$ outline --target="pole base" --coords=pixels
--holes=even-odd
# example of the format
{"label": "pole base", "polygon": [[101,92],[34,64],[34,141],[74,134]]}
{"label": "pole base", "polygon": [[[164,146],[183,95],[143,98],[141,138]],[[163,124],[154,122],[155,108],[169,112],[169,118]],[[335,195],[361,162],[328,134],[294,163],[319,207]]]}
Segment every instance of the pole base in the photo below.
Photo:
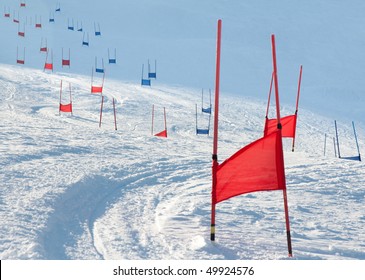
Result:
{"label": "pole base", "polygon": [[211,226],[211,232],[210,239],[211,241],[215,241],[215,226],[213,223]]}

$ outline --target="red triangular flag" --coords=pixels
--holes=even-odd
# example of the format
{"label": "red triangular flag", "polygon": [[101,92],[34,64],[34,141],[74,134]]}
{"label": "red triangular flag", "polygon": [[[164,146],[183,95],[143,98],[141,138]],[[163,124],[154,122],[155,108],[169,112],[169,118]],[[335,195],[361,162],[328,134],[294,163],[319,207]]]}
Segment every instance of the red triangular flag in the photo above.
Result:
{"label": "red triangular flag", "polygon": [[159,137],[163,137],[167,138],[167,130],[164,130],[154,135],[155,136]]}

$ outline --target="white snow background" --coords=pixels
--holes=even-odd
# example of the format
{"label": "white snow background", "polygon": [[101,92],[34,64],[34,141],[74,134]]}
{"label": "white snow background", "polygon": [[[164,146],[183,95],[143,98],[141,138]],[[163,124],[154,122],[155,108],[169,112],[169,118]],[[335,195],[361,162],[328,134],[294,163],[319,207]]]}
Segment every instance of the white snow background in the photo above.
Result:
{"label": "white snow background", "polygon": [[[365,175],[363,162],[335,158],[333,144],[335,118],[338,122],[342,156],[357,156],[357,151],[350,121],[355,120],[361,151],[365,144],[365,126],[363,117],[365,81],[363,73],[365,62],[365,2],[358,0],[349,2],[336,0],[224,1],[109,0],[99,1],[57,1],[25,0],[26,8],[20,8],[20,1],[0,0],[0,7],[11,14],[10,19],[0,15],[1,44],[0,61],[0,259],[103,259],[107,260],[130,259],[183,259],[187,260],[208,259],[287,259],[287,251],[282,192],[257,192],[233,198],[217,205],[216,243],[209,241],[212,136],[195,135],[195,103],[200,107],[202,87],[207,92],[214,87],[217,18],[222,18],[223,22],[219,148],[218,153],[220,162],[242,147],[262,136],[267,98],[272,68],[270,34],[276,34],[279,85],[282,115],[294,114],[299,68],[303,64],[303,74],[295,153],[291,152],[291,140],[284,140],[286,174],[294,260],[328,260],[365,259]],[[99,63],[103,58],[106,70],[104,89],[105,98],[102,127],[98,128],[101,96],[90,94],[92,68],[96,57]],[[74,114],[58,113],[60,83],[62,79],[66,102],[69,82],[72,87]],[[148,58],[152,67],[157,59],[157,78],[150,87],[142,87],[140,83],[142,64],[147,68]],[[154,103],[156,132],[163,129],[163,107],[166,107],[168,139],[151,137],[151,107]],[[46,40],[53,53],[54,73],[43,72],[46,55],[40,52],[41,41]],[[68,23],[73,21],[75,29],[80,25],[89,37],[89,47],[82,46],[83,32],[68,30]],[[71,49],[71,68],[61,67],[62,49],[66,57]],[[108,65],[108,48],[112,54],[117,49],[117,65]],[[118,130],[114,130],[112,99],[116,100]],[[16,65],[17,46],[21,58],[25,46],[25,65]],[[207,117],[199,113],[199,124],[207,125]],[[94,36],[94,24],[100,25],[101,36]],[[327,134],[327,148],[324,156],[324,135]],[[25,38],[16,34],[25,27]],[[40,21],[43,28],[35,28],[35,23]],[[94,73],[95,82],[100,82],[100,77]],[[54,16],[55,22],[50,24],[49,18]],[[55,12],[59,4],[62,11]]]}

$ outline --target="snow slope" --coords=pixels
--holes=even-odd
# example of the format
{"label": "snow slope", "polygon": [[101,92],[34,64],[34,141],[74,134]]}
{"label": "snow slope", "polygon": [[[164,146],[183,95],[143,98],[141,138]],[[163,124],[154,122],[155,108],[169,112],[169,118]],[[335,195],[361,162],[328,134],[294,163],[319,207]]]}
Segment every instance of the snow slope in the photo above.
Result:
{"label": "snow slope", "polygon": [[[209,239],[210,205],[210,158],[212,137],[195,136],[195,102],[200,102],[200,93],[191,89],[183,89],[164,86],[148,89],[132,84],[109,81],[105,91],[106,100],[102,129],[98,128],[100,97],[88,93],[89,78],[81,76],[55,75],[18,67],[1,66],[1,84],[1,113],[3,121],[1,125],[1,213],[3,222],[0,235],[2,259],[267,259],[285,258],[286,247],[281,192],[255,193],[239,197],[217,205],[217,243],[212,245]],[[323,156],[323,128],[331,129],[333,121],[303,110],[300,115],[296,153],[289,152],[291,142],[285,141],[285,157],[294,252],[296,259],[364,259],[364,222],[363,204],[365,195],[363,163],[334,159],[332,147],[327,149],[327,157]],[[259,137],[262,132],[264,102],[222,96],[220,158],[224,159],[240,147]],[[167,107],[169,139],[150,137],[151,105]],[[74,104],[74,116],[58,115],[58,92],[60,79],[72,83]],[[341,126],[343,155],[355,153],[351,131]],[[114,131],[111,97],[116,97],[119,129]]]}
{"label": "snow slope", "polygon": [[[347,54],[342,39],[329,49],[323,35],[331,28],[321,21],[325,11],[333,23],[343,7],[340,1],[309,2],[296,7],[292,1],[281,1],[277,7],[262,1],[239,1],[229,4],[225,1],[201,2],[192,10],[186,1],[173,3],[162,1],[121,1],[115,8],[115,1],[107,0],[89,7],[83,1],[29,1],[25,10],[20,10],[21,17],[29,20],[37,14],[42,15],[43,29],[37,30],[29,23],[26,38],[18,38],[16,24],[2,17],[0,23],[7,38],[0,59],[0,114],[1,118],[0,173],[0,209],[2,224],[0,228],[0,259],[286,259],[286,240],[282,196],[280,192],[252,193],[217,204],[217,240],[213,245],[209,240],[212,137],[195,135],[195,104],[200,102],[201,87],[208,88],[213,84],[216,18],[223,17],[222,93],[220,115],[219,160],[224,160],[241,147],[262,136],[271,67],[269,33],[276,32],[279,55],[279,82],[283,99],[282,114],[293,114],[294,102],[289,95],[295,93],[299,64],[304,64],[302,96],[306,109],[300,108],[296,152],[290,152],[291,141],[284,140],[286,171],[294,257],[298,259],[365,259],[364,208],[365,191],[363,162],[336,159],[333,152],[333,116],[338,117],[342,156],[357,156],[350,120],[359,116],[364,103],[360,96],[363,81],[358,71],[363,63],[357,48],[363,43],[356,32],[364,32],[358,26],[352,34],[345,31],[363,19],[354,16],[361,10],[362,1],[357,1],[357,9],[347,3],[340,33],[332,32],[329,37],[334,42],[338,34],[357,37]],[[90,75],[96,55],[106,57],[107,47],[118,49],[118,65],[108,65],[104,91],[105,100],[102,128],[99,127],[100,96],[90,94]],[[139,85],[141,63],[158,58],[158,78],[149,89]],[[58,114],[59,90],[61,79],[66,87],[72,83],[74,115]],[[39,52],[40,40],[45,37],[54,51],[55,73],[42,72],[45,55]],[[68,17],[80,20],[90,33],[90,49],[81,46],[82,34],[66,29]],[[154,103],[156,110],[156,132],[163,129],[163,106],[167,111],[168,139],[151,137],[151,108]],[[72,48],[72,69],[60,68],[61,47]],[[26,67],[15,66],[16,46],[26,46]],[[61,3],[61,14],[55,14],[55,25],[47,23],[49,11],[54,9],[57,2]],[[356,122],[361,148],[364,144],[364,122]],[[101,22],[102,38],[92,37],[94,21]],[[114,131],[112,103],[114,97],[117,105],[118,130]],[[11,12],[15,7],[14,1],[1,1]],[[325,157],[323,149],[325,132],[329,136]],[[334,105],[324,108],[332,91],[335,96],[331,101]],[[303,37],[294,34],[307,24]],[[351,93],[344,99],[340,97],[345,88]],[[313,33],[319,24],[324,33]],[[313,43],[309,48],[300,40]],[[271,6],[267,11],[262,9],[263,4]],[[327,53],[326,60],[318,59]]]}

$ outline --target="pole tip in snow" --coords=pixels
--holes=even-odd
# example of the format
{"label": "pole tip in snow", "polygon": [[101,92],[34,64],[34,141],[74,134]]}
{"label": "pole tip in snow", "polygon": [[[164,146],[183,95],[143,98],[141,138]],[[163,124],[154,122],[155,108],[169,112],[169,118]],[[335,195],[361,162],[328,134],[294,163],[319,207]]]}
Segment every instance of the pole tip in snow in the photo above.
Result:
{"label": "pole tip in snow", "polygon": [[211,241],[215,241],[215,226],[213,223],[211,226],[211,234],[210,239]]}

